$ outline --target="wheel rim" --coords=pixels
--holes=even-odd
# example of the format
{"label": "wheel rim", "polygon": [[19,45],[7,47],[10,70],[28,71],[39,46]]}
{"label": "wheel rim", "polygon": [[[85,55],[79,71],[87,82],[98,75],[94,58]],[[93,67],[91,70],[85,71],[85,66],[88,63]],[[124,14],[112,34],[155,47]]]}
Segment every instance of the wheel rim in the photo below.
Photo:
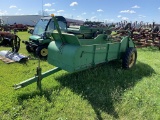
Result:
{"label": "wheel rim", "polygon": [[48,50],[45,48],[43,48],[40,53],[41,53],[41,57],[42,55],[43,57],[48,55]]}
{"label": "wheel rim", "polygon": [[135,53],[132,53],[129,60],[129,68],[130,68],[134,65],[135,61],[135,57],[136,57]]}

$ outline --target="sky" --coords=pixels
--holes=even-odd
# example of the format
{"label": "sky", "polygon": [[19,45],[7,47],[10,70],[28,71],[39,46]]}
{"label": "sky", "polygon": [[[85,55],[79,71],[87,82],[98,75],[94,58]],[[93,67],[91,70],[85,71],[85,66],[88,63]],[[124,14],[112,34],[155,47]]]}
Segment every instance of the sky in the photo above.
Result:
{"label": "sky", "polygon": [[11,15],[35,15],[42,14],[42,11],[46,11],[44,12],[50,15],[50,14],[54,14],[58,16],[60,15],[69,18],[71,18],[85,21],[86,20],[95,21],[108,22],[118,22],[123,21],[125,20],[130,22],[130,21],[134,22],[136,21],[140,22],[140,21],[152,23],[153,22],[160,23],[160,0],[0,0],[1,1],[0,10],[0,16]]}

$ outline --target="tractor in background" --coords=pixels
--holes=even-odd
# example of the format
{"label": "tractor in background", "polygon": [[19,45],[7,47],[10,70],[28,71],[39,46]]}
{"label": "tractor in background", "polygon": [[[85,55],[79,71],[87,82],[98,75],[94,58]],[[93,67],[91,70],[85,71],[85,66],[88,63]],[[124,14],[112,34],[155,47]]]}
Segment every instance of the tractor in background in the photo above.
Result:
{"label": "tractor in background", "polygon": [[[47,50],[49,43],[53,40],[52,38],[47,36],[47,33],[53,32],[56,28],[55,27],[54,19],[53,21],[52,17],[45,17],[41,18],[37,23],[36,26],[35,26],[33,31],[30,31],[31,35],[32,34],[29,38],[29,41],[21,41],[26,44],[26,49],[29,53],[33,53],[40,58],[46,58],[48,54],[48,48]],[[56,16],[56,18],[60,27],[60,29],[64,32],[65,32],[67,31],[67,27],[74,24],[78,25],[82,25],[83,23],[83,21],[70,19],[66,18],[65,18],[62,16]]]}

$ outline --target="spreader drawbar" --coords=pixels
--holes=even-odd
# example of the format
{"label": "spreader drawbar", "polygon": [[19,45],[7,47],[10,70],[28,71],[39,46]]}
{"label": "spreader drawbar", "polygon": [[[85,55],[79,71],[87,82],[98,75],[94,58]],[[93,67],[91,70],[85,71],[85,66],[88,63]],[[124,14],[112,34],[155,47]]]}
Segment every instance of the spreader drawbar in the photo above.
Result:
{"label": "spreader drawbar", "polygon": [[38,65],[37,70],[37,72],[35,76],[35,77],[30,78],[24,81],[19,83],[20,84],[15,84],[13,87],[16,89],[18,89],[29,85],[35,82],[37,82],[37,87],[40,91],[42,89],[41,84],[42,79],[48,76],[57,72],[61,70],[62,69],[57,67],[55,68],[50,70],[43,73],[41,73],[41,69]]}

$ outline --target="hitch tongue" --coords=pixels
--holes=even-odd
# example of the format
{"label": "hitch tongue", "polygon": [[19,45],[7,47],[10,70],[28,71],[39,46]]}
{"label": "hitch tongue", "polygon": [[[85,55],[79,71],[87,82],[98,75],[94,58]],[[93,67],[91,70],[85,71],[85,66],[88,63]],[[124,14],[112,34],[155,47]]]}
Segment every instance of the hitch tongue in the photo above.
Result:
{"label": "hitch tongue", "polygon": [[14,89],[18,89],[29,85],[35,82],[37,82],[37,87],[40,91],[41,89],[41,82],[42,78],[41,75],[42,77],[41,70],[42,72],[40,65],[40,60],[39,58],[37,70],[36,69],[37,74],[36,72],[35,77],[30,78],[18,84],[13,85]]}
{"label": "hitch tongue", "polygon": [[40,62],[37,68],[37,72],[35,76],[24,81],[19,83],[20,84],[17,84],[13,85],[14,89],[16,90],[29,85],[35,82],[37,82],[37,88],[41,91],[42,90],[41,83],[42,79],[57,72],[61,70],[62,69],[57,67],[47,71],[43,73],[41,73]]}
{"label": "hitch tongue", "polygon": [[30,78],[22,82],[21,82],[18,84],[13,85],[14,89],[19,89],[23,87],[27,86],[37,81],[38,77],[39,76],[35,76],[35,77]]}

